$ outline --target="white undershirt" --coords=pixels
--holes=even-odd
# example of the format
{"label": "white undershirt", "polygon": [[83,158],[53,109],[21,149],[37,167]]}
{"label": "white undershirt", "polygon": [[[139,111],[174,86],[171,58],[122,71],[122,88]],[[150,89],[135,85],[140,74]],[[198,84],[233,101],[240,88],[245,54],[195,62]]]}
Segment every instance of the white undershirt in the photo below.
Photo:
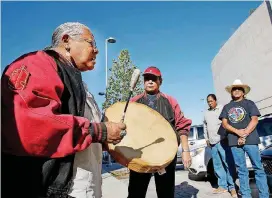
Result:
{"label": "white undershirt", "polygon": [[[70,190],[69,195],[76,198],[102,198],[102,178],[101,174],[102,164],[102,145],[99,143],[92,143],[86,150],[76,153],[74,161],[73,172],[73,183]],[[84,117],[88,118],[92,122],[101,122],[101,113],[92,95],[87,90],[87,100],[85,106],[85,110]],[[84,88],[86,89],[86,84]]]}

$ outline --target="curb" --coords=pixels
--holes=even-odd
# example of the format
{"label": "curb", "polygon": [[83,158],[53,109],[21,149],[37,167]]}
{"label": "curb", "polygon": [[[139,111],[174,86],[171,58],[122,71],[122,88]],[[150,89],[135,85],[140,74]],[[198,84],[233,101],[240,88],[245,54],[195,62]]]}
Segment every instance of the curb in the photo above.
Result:
{"label": "curb", "polygon": [[109,177],[113,177],[111,174],[111,173],[104,171],[107,173],[102,174],[102,179],[108,178]]}

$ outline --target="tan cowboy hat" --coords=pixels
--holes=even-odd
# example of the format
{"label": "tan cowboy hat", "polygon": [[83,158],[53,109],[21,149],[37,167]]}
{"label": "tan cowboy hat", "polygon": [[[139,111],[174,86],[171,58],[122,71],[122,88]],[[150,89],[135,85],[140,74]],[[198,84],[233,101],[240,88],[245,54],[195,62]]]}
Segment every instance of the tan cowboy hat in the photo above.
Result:
{"label": "tan cowboy hat", "polygon": [[232,88],[236,87],[240,87],[244,89],[245,93],[245,95],[249,93],[251,88],[246,84],[243,84],[241,80],[239,79],[235,79],[237,80],[234,80],[233,84],[229,86],[228,86],[225,88],[227,92],[231,93]]}

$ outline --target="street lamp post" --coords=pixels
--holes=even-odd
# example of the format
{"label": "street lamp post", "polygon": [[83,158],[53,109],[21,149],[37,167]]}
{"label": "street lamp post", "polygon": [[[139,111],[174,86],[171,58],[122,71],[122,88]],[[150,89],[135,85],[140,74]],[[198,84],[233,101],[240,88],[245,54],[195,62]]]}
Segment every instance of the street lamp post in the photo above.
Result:
{"label": "street lamp post", "polygon": [[108,46],[107,48],[108,43],[116,43],[116,39],[112,38],[114,37],[110,37],[106,39],[105,42],[105,60],[106,64],[105,71],[106,72],[105,76],[106,74],[105,79],[106,77],[105,81],[106,87],[107,89],[108,83],[108,49],[107,51]]}
{"label": "street lamp post", "polygon": [[[108,48],[107,44],[110,43],[116,43],[116,39],[112,37],[110,37],[106,39],[105,42],[105,82],[106,88],[107,90],[108,84]],[[105,91],[105,92],[100,92],[98,93],[101,97],[102,96],[104,95],[106,100],[106,91],[105,89]]]}
{"label": "street lamp post", "polygon": [[[107,47],[108,43],[116,43],[116,39],[112,38],[114,37],[110,37],[106,39],[105,42],[105,82],[106,88],[105,93],[101,92],[99,92],[99,95],[105,95],[105,100],[107,100],[107,95],[108,79],[108,45]],[[111,157],[109,153],[108,154],[108,162],[110,166],[112,165],[111,161]],[[103,115],[105,112],[104,110]]]}

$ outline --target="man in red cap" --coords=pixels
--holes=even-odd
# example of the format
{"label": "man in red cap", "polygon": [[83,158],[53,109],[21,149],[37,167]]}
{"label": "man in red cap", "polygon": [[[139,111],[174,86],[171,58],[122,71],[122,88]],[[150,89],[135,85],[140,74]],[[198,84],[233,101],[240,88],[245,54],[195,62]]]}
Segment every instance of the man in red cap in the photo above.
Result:
{"label": "man in red cap", "polygon": [[[186,168],[190,166],[191,160],[188,143],[188,136],[192,120],[185,118],[181,110],[177,101],[172,97],[161,92],[159,89],[162,83],[162,76],[160,71],[157,67],[151,66],[146,69],[143,74],[144,78],[144,93],[138,95],[131,99],[132,102],[136,102],[144,104],[159,112],[171,125],[175,130],[177,137],[178,144],[182,143],[182,151],[183,149],[182,157],[184,165]],[[177,158],[175,157],[171,163],[165,168],[164,172],[154,174],[155,178],[156,188],[158,198],[174,198],[175,184],[175,172],[176,162]],[[145,198],[147,190],[152,174],[150,173],[138,173],[134,171],[130,170],[129,184],[128,191],[128,198]]]}

